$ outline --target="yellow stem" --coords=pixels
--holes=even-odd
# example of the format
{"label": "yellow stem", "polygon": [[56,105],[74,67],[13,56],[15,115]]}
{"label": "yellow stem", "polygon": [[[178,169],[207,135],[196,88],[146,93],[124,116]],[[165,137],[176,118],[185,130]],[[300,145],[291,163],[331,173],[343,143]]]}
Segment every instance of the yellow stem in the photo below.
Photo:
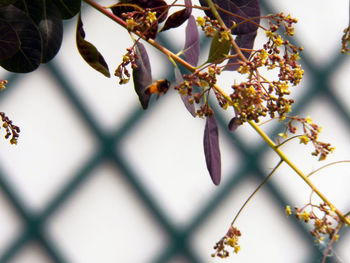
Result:
{"label": "yellow stem", "polygon": [[[339,217],[344,222],[348,225],[350,225],[350,219],[342,214],[313,184],[307,176],[298,169],[289,159],[268,136],[259,127],[259,126],[252,121],[247,121],[251,126],[276,153],[286,163],[307,183],[310,187]],[[196,72],[196,68],[191,65],[152,39],[145,39],[141,32],[133,32],[138,36],[143,39],[163,53],[192,72]],[[112,13],[108,11],[103,7],[95,2],[91,0],[84,0],[85,2],[116,22],[125,28],[127,28],[125,21],[116,16]],[[207,0],[209,6],[214,15],[217,19],[223,28],[227,29],[223,21],[218,13],[212,0]],[[232,44],[236,51],[238,55],[243,61],[248,62],[247,60],[234,40],[233,36],[229,34]],[[216,85],[214,85],[214,88],[223,95],[230,104],[233,105],[231,98]]]}

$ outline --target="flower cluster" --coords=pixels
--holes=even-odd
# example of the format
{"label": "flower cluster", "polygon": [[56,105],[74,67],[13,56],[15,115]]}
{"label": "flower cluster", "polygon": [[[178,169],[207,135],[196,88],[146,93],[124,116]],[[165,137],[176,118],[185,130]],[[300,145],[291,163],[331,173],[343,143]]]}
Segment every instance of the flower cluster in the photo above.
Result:
{"label": "flower cluster", "polygon": [[320,126],[314,123],[310,117],[305,118],[289,116],[286,125],[285,131],[279,134],[280,137],[287,139],[288,137],[288,132],[292,134],[296,134],[297,130],[295,123],[298,123],[302,125],[303,135],[298,135],[301,144],[307,144],[311,141],[315,149],[311,154],[319,158],[320,161],[325,160],[327,156],[336,149],[329,143],[322,142],[318,140],[319,134],[322,130]]}
{"label": "flower cluster", "polygon": [[346,28],[345,28],[343,33],[344,33],[342,37],[342,47],[341,51],[342,53],[346,53],[349,52],[350,36],[350,26]]}
{"label": "flower cluster", "polygon": [[221,27],[217,20],[209,18],[208,16],[203,16],[205,17],[197,17],[197,19],[196,20],[198,25],[200,26],[207,37],[213,37],[218,28],[222,28]]}
{"label": "flower cluster", "polygon": [[13,144],[17,144],[18,139],[20,131],[19,127],[11,123],[13,122],[6,116],[4,112],[0,112],[0,116],[2,123],[2,127],[5,129],[6,133],[4,137],[6,138],[4,139],[9,139],[11,136],[10,143]]}
{"label": "flower cluster", "polygon": [[137,67],[135,63],[136,53],[135,53],[133,48],[127,48],[127,53],[124,55],[123,56],[122,63],[118,65],[117,69],[115,71],[114,75],[119,78],[119,84],[125,84],[129,82],[130,78],[130,74],[127,68],[127,67],[130,63],[133,69]]}
{"label": "flower cluster", "polygon": [[[242,61],[240,66],[238,72],[242,74],[248,74],[247,81],[240,84],[236,84],[232,86],[233,90],[231,97],[235,104],[236,113],[236,117],[243,123],[249,120],[253,120],[259,123],[259,118],[268,115],[273,119],[277,114],[282,121],[291,110],[291,106],[295,101],[285,97],[290,94],[289,86],[295,86],[299,84],[305,72],[301,68],[297,61],[299,58],[299,52],[303,50],[291,44],[288,40],[284,40],[280,35],[275,32],[283,25],[287,35],[291,37],[294,33],[293,24],[296,20],[283,14],[276,15],[267,17],[270,25],[268,30],[265,31],[268,40],[260,50],[253,51],[249,60]],[[263,67],[269,70],[278,70],[278,80],[269,81],[258,72]]]}
{"label": "flower cluster", "polygon": [[234,253],[238,253],[239,252],[241,248],[239,244],[238,245],[238,240],[241,235],[241,232],[235,227],[231,226],[227,233],[222,239],[218,241],[214,247],[215,251],[216,252],[212,254],[212,257],[219,256],[217,257],[224,258],[229,257],[230,253],[227,249],[227,247],[228,247],[232,248]]}
{"label": "flower cluster", "polygon": [[[313,228],[310,232],[313,237],[315,237],[317,242],[323,242],[326,236],[331,240],[338,240],[337,229],[338,225],[341,221],[338,216],[334,213],[333,209],[329,207],[326,203],[322,203],[318,205],[315,205],[310,203],[301,208],[295,207],[294,215],[298,220],[302,220],[306,223],[313,222]],[[293,214],[292,210],[288,205],[286,208],[286,214],[291,215]]]}
{"label": "flower cluster", "polygon": [[4,86],[8,83],[7,80],[1,80],[0,78],[0,90],[2,90],[6,88],[6,86]]}

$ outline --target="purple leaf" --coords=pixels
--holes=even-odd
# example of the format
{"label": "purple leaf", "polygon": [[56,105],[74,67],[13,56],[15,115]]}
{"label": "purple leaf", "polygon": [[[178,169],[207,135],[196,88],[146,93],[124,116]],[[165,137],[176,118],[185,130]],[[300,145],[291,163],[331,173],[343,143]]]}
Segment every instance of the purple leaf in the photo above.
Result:
{"label": "purple leaf", "polygon": [[193,66],[197,66],[199,58],[200,50],[199,35],[197,25],[194,17],[191,15],[188,21],[186,29],[186,37],[184,51],[184,55],[185,57],[187,62]]}
{"label": "purple leaf", "polygon": [[[240,48],[251,49],[253,48],[255,39],[257,34],[257,31],[247,34],[238,35],[235,40],[237,44]],[[224,70],[233,71],[237,70],[240,66],[239,61],[241,60],[237,55],[236,57],[229,59],[226,66],[225,66]],[[246,51],[242,51],[243,55],[248,59],[251,53],[251,52]],[[231,51],[231,55],[235,54],[235,51],[232,47]]]}
{"label": "purple leaf", "polygon": [[166,21],[164,27],[159,31],[161,32],[169,29],[178,27],[184,23],[190,16],[192,12],[192,1],[190,0],[185,0],[185,2],[186,8],[185,8],[170,15]]}
{"label": "purple leaf", "polygon": [[139,42],[137,42],[135,48],[137,56],[136,60],[135,60],[137,67],[138,68],[133,69],[133,75],[134,87],[136,92],[138,96],[143,109],[147,109],[151,94],[147,93],[146,90],[149,85],[152,84],[152,80],[151,67],[148,55],[146,50],[143,44]]}
{"label": "purple leaf", "polygon": [[108,67],[108,66],[103,57],[94,45],[89,42],[85,40],[85,33],[83,28],[83,24],[81,19],[80,12],[77,20],[76,35],[76,42],[78,50],[83,59],[93,68],[101,73],[107,77],[110,77],[110,73]]}
{"label": "purple leaf", "polygon": [[234,132],[241,124],[237,117],[235,117],[231,119],[228,125],[228,129],[232,132]]}
{"label": "purple leaf", "polygon": [[218,130],[214,114],[207,117],[205,126],[204,137],[204,150],[207,167],[210,174],[212,180],[215,185],[219,185],[221,178],[221,157],[218,138]]}
{"label": "purple leaf", "polygon": [[[186,108],[190,113],[193,117],[196,117],[196,113],[195,108],[193,102],[192,105],[189,101],[190,97],[189,95],[180,94],[181,96],[181,98]],[[183,82],[183,79],[180,71],[176,66],[174,70],[175,76],[175,80],[177,86]]]}
{"label": "purple leaf", "polygon": [[[244,22],[238,26],[232,30],[232,33],[237,35],[242,34],[247,34],[253,32],[257,30],[260,19],[257,18],[252,21],[255,23],[247,22],[243,20],[261,16],[260,15],[260,6],[258,0],[213,0],[213,2],[223,9],[229,12],[237,15],[237,16],[233,16],[229,13],[218,10],[219,14],[228,28],[231,28],[233,24],[233,20],[237,24]],[[212,18],[215,18],[210,10],[205,10],[206,15]],[[208,5],[206,0],[199,0],[201,5],[207,7]],[[236,17],[239,16],[245,18],[243,19]]]}

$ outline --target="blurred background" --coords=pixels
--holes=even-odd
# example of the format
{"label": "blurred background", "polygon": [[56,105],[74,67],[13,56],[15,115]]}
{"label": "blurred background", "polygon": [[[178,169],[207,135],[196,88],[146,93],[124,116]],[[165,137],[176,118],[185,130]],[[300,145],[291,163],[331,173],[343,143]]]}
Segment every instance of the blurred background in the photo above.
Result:
{"label": "blurred background", "polygon": [[[323,252],[327,244],[315,244],[309,232],[311,226],[301,224],[293,217],[285,217],[284,210],[286,205],[301,207],[309,201],[311,190],[287,166],[282,166],[246,207],[236,224],[242,232],[240,253],[224,260],[211,257],[214,245],[226,232],[233,218],[246,199],[277,163],[278,159],[249,126],[240,127],[233,135],[225,128],[233,111],[218,114],[223,171],[222,182],[217,188],[213,185],[206,169],[202,143],[205,120],[191,117],[176,92],[171,91],[153,103],[147,111],[142,111],[132,85],[119,86],[116,77],[108,79],[88,66],[78,54],[75,44],[75,17],[65,24],[64,39],[61,50],[53,61],[31,74],[12,74],[0,68],[0,77],[9,81],[8,88],[0,93],[0,107],[21,129],[18,146],[12,146],[3,138],[0,143],[0,262],[29,263],[69,262],[76,263],[123,263],[262,262],[304,263],[321,262]],[[304,47],[301,62],[305,71],[304,81],[295,89],[294,97],[297,101],[292,113],[308,116],[323,127],[321,139],[336,146],[336,152],[321,164],[311,156],[312,149],[301,145],[296,141],[284,146],[284,150],[306,174],[325,164],[338,160],[349,160],[350,101],[350,56],[340,54],[342,30],[347,26],[349,17],[349,4],[347,0],[328,1],[322,0],[262,0],[261,5],[263,14],[285,11],[298,19],[294,43]],[[95,10],[85,5],[82,14],[87,40],[95,44],[105,58],[112,73],[120,62],[125,49],[133,43],[127,33]],[[348,164],[338,164],[312,176],[313,181],[339,209],[345,212],[350,210],[350,177]],[[165,78],[173,81],[173,69],[169,60],[146,44],[151,60],[154,79]],[[350,232],[344,229],[327,262],[350,262]],[[184,46],[184,26],[163,34],[158,40],[176,53]],[[228,90],[237,78],[237,74],[226,73],[218,85]],[[262,127],[275,139],[282,128],[276,121]],[[260,48],[264,42],[264,32],[259,32],[254,48]],[[106,7],[116,1],[97,1]],[[203,50],[209,49],[203,37]],[[313,196],[314,203],[320,202]]]}

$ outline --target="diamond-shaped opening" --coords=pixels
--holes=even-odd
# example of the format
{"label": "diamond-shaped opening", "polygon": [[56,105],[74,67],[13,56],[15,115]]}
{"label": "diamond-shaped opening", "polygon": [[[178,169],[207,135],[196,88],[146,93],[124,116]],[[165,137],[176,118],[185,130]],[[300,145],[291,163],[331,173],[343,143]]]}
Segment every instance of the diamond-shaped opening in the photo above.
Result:
{"label": "diamond-shaped opening", "polygon": [[266,2],[273,6],[276,13],[284,12],[286,14],[291,14],[291,16],[298,19],[298,22],[295,27],[295,35],[298,39],[304,48],[304,52],[310,55],[315,65],[320,65],[320,61],[322,61],[322,65],[324,65],[335,57],[340,52],[341,46],[341,39],[343,30],[348,23],[348,18],[346,12],[343,11],[348,9],[348,0],[341,0],[334,2],[321,2],[317,0],[311,0],[307,1],[299,0],[288,1],[268,0]]}
{"label": "diamond-shaped opening", "polygon": [[191,243],[198,255],[202,258],[203,262],[260,262],[264,263],[271,262],[283,262],[287,263],[304,262],[309,253],[308,245],[302,238],[294,228],[295,226],[291,220],[285,216],[283,207],[276,206],[274,198],[263,188],[257,193],[244,209],[234,225],[239,228],[242,234],[238,241],[242,249],[238,254],[230,253],[230,257],[223,259],[216,257],[212,259],[211,254],[214,252],[213,247],[218,240],[225,235],[234,217],[240,208],[259,183],[255,180],[248,179],[236,186],[223,202],[217,205],[218,208],[214,211],[209,219],[205,221],[195,233]]}
{"label": "diamond-shaped opening", "polygon": [[[348,136],[348,129],[340,118],[337,118],[337,113],[327,101],[325,98],[320,97],[313,101],[305,111],[312,117],[313,122],[321,126],[322,131],[319,137],[320,141],[331,143],[336,149],[334,153],[327,157],[326,161],[320,162],[311,153],[314,149],[310,142],[307,146],[300,144],[298,138],[286,144],[281,148],[286,154],[296,165],[302,171],[307,174],[326,164],[338,161],[349,159],[349,148],[350,142]],[[348,178],[348,163],[344,163],[331,166],[318,172],[310,177],[312,181],[338,209],[349,209],[349,199],[344,194],[348,192],[350,185]],[[311,190],[299,177],[299,176],[286,165],[283,165],[272,179],[290,199],[296,202],[300,205],[307,204]],[[276,154],[271,151],[264,156],[263,162],[265,167],[270,169],[278,160]]]}
{"label": "diamond-shaped opening", "polygon": [[[206,167],[203,149],[203,137],[205,121],[191,116],[184,107],[180,97],[174,94],[174,96],[168,96],[159,102],[154,112],[143,119],[127,136],[123,142],[122,148],[130,165],[136,172],[144,185],[176,223],[182,224],[196,214],[218,189],[213,185]],[[234,150],[231,143],[226,142],[225,136],[219,136],[222,161],[222,185],[230,178],[226,175],[231,175],[240,164],[240,157]]]}
{"label": "diamond-shaped opening", "polygon": [[36,209],[42,208],[55,193],[81,164],[92,151],[94,144],[92,137],[72,107],[60,93],[59,88],[48,76],[47,72],[42,68],[27,76],[22,76],[15,84],[15,90],[10,92],[2,104],[2,109],[21,130],[18,145],[14,146],[4,139],[0,139],[0,162],[3,167],[7,178],[18,191],[23,200],[27,200],[27,205]]}
{"label": "diamond-shaped opening", "polygon": [[1,188],[0,193],[0,221],[2,226],[0,229],[0,255],[5,254],[5,250],[8,246],[15,238],[19,233],[21,224],[20,220],[15,214],[12,207],[9,202],[10,202],[5,196]]}
{"label": "diamond-shaped opening", "polygon": [[347,57],[347,58],[337,70],[333,76],[332,77],[332,90],[340,101],[343,108],[345,108],[348,114],[350,113],[350,105],[349,103],[350,93],[349,76],[350,60],[348,56]]}
{"label": "diamond-shaped opening", "polygon": [[27,245],[17,253],[11,261],[11,262],[16,263],[52,263],[52,262],[47,256],[41,246],[34,242],[32,242]]}
{"label": "diamond-shaped opening", "polygon": [[164,233],[159,229],[161,228],[150,215],[142,203],[111,164],[107,163],[102,165],[95,171],[84,185],[80,187],[75,194],[53,217],[48,226],[48,232],[52,239],[56,241],[57,246],[63,251],[70,262],[82,263],[109,262],[149,262],[150,259],[155,257],[155,253],[162,247],[166,240]]}

